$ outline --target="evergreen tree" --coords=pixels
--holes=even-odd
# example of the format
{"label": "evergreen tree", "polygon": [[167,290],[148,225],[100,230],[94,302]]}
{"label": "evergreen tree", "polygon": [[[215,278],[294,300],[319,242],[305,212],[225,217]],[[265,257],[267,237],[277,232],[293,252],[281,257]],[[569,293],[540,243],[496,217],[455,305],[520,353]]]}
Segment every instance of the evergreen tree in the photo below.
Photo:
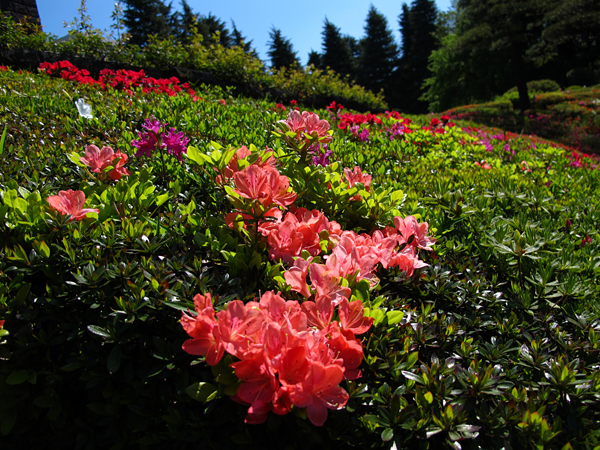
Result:
{"label": "evergreen tree", "polygon": [[321,61],[321,54],[311,49],[311,50],[308,55],[308,59],[307,66],[312,66],[317,69],[321,69],[322,68]]}
{"label": "evergreen tree", "polygon": [[402,12],[399,18],[400,31],[402,39],[402,55],[397,73],[397,87],[392,103],[401,109],[414,113],[422,113],[427,112],[427,105],[425,101],[420,101],[422,84],[430,75],[428,59],[431,54],[438,46],[438,42],[435,36],[437,13],[437,9],[433,0],[414,0],[409,8],[405,3],[402,7]]}
{"label": "evergreen tree", "polygon": [[366,19],[365,29],[365,36],[360,42],[359,81],[366,88],[376,92],[386,88],[391,88],[392,73],[397,63],[398,50],[391,32],[388,26],[387,20],[372,4]]}
{"label": "evergreen tree", "polygon": [[300,64],[297,56],[297,52],[294,51],[290,40],[282,36],[281,31],[273,26],[269,32],[270,40],[268,43],[269,47],[267,54],[269,55],[271,62],[271,66],[273,69],[288,68],[299,68]]}
{"label": "evergreen tree", "polygon": [[203,42],[207,46],[214,42],[216,32],[218,32],[219,36],[219,43],[225,47],[231,47],[233,44],[233,40],[228,30],[224,21],[222,21],[211,13],[206,16],[200,16],[197,26],[198,27],[198,31],[203,37]]}
{"label": "evergreen tree", "polygon": [[323,29],[322,34],[323,39],[322,43],[323,51],[320,60],[321,65],[325,68],[329,67],[333,71],[341,75],[347,75],[354,76],[355,68],[354,56],[348,42],[340,32],[340,29],[337,27],[326,18]]}
{"label": "evergreen tree", "polygon": [[128,31],[130,37],[128,41],[132,44],[143,46],[147,43],[150,35],[156,35],[160,38],[165,38],[172,34],[173,30],[172,25],[171,8],[171,4],[167,5],[161,0],[123,0],[126,6],[123,15],[123,22]]}
{"label": "evergreen tree", "polygon": [[247,40],[242,34],[240,30],[238,30],[233,20],[232,21],[232,34],[231,38],[232,42],[232,45],[240,47],[247,53],[257,57],[255,50],[251,48],[252,40]]}
{"label": "evergreen tree", "polygon": [[186,45],[191,42],[191,38],[193,34],[193,30],[197,30],[197,26],[199,19],[199,14],[193,12],[192,9],[186,0],[181,0],[182,13],[180,14],[178,24],[178,29],[176,34],[178,39],[182,44]]}

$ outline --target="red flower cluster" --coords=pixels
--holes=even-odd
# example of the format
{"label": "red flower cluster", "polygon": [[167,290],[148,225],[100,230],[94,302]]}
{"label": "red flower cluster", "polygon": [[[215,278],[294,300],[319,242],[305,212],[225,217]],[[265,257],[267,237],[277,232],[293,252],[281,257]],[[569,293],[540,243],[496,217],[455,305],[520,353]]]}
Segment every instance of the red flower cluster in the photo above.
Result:
{"label": "red flower cluster", "polygon": [[[239,300],[231,301],[225,309],[215,314],[210,294],[194,296],[194,303],[197,315],[182,314],[181,324],[191,338],[183,343],[183,350],[193,355],[205,355],[208,364],[214,365],[218,363],[226,351],[240,360],[232,364],[236,375],[242,382],[234,399],[249,406],[246,423],[263,423],[269,411],[282,415],[287,414],[293,406],[305,408],[309,419],[315,426],[322,426],[328,417],[327,409],[341,409],[347,402],[350,395],[339,385],[344,378],[353,379],[360,377],[359,367],[363,358],[362,345],[355,335],[365,333],[371,326],[373,319],[364,317],[364,309],[360,299],[349,303],[347,299],[335,303],[322,296],[319,302],[306,301],[301,304],[295,301],[286,301],[278,294],[268,291],[258,301],[245,304]],[[339,321],[334,319],[336,305],[338,309]]]}
{"label": "red flower cluster", "polygon": [[446,131],[446,127],[451,128],[455,126],[455,123],[451,122],[449,115],[443,115],[439,118],[433,117],[430,121],[430,125],[422,128],[425,130],[429,130],[432,134],[444,134]]}
{"label": "red flower cluster", "polygon": [[271,108],[271,110],[277,112],[281,112],[286,111],[286,107],[281,103],[277,103],[275,107],[273,108]]}
{"label": "red flower cluster", "polygon": [[200,99],[188,83],[184,83],[180,86],[180,82],[175,76],[168,79],[156,79],[152,77],[147,77],[143,70],[137,71],[120,69],[115,71],[108,69],[103,69],[100,73],[99,81],[92,78],[87,70],[78,68],[68,61],[60,61],[55,63],[44,62],[40,64],[39,69],[41,72],[54,77],[59,77],[67,80],[98,87],[104,89],[111,87],[115,89],[122,90],[132,93],[134,89],[141,87],[143,93],[162,93],[172,96],[176,95],[184,90],[196,101]]}
{"label": "red flower cluster", "polygon": [[338,128],[344,130],[350,125],[371,124],[382,124],[382,120],[376,115],[369,113],[365,115],[359,114],[346,113],[341,116],[341,120],[338,124]]}
{"label": "red flower cluster", "polygon": [[323,213],[317,210],[309,211],[305,208],[299,208],[294,213],[288,212],[283,221],[281,211],[272,211],[267,220],[259,225],[259,230],[263,236],[267,238],[270,258],[276,260],[282,260],[289,264],[293,263],[295,258],[300,256],[303,250],[308,251],[311,255],[315,256],[321,253],[320,241],[325,230],[327,236],[341,234],[341,227],[337,222],[328,220]]}
{"label": "red flower cluster", "polygon": [[42,62],[39,67],[40,71],[50,76],[60,78],[71,81],[75,81],[80,84],[97,85],[103,86],[91,77],[89,71],[83,69],[79,69],[68,61],[59,61],[55,63]]}

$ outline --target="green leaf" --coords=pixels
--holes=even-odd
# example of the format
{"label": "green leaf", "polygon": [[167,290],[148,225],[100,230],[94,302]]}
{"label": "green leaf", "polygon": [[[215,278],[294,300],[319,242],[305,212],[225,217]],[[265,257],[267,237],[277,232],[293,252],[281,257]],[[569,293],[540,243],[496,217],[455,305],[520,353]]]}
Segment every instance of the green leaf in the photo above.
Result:
{"label": "green leaf", "polygon": [[156,197],[155,203],[157,207],[159,207],[166,202],[169,198],[169,193],[165,193]]}
{"label": "green leaf", "polygon": [[72,152],[68,154],[67,153],[67,158],[72,162],[77,165],[82,167],[86,167],[87,166],[80,161],[82,156],[78,153],[76,152]]}
{"label": "green leaf", "polygon": [[388,325],[395,325],[401,322],[401,321],[404,316],[404,312],[400,311],[387,311],[386,315],[388,321]]}
{"label": "green leaf", "polygon": [[207,402],[215,398],[218,391],[216,387],[210,383],[204,382],[199,382],[191,385],[186,388],[185,391],[189,396],[195,400],[202,402]]}
{"label": "green leaf", "polygon": [[0,154],[1,156],[4,152],[4,149],[5,141],[7,134],[7,125],[5,125],[4,128],[2,135],[0,139]]}
{"label": "green leaf", "polygon": [[385,428],[381,435],[381,439],[385,442],[389,441],[393,438],[394,434],[394,432],[392,428]]}
{"label": "green leaf", "polygon": [[3,436],[7,436],[10,432],[14,426],[17,420],[17,414],[13,414],[6,417],[0,422],[0,432]]}
{"label": "green leaf", "polygon": [[21,369],[14,371],[8,376],[6,380],[6,384],[11,385],[17,385],[21,384],[26,381],[29,377],[29,371],[25,369]]}
{"label": "green leaf", "polygon": [[115,345],[111,351],[108,357],[107,362],[107,368],[109,373],[113,374],[117,372],[120,366],[121,360],[121,349],[119,345]]}
{"label": "green leaf", "polygon": [[201,152],[197,147],[193,146],[188,146],[185,155],[187,158],[195,162],[201,166],[206,162],[211,162],[212,160],[211,158]]}
{"label": "green leaf", "polygon": [[111,335],[106,329],[96,325],[88,325],[87,329],[91,332],[102,337],[106,338],[110,338],[112,336]]}

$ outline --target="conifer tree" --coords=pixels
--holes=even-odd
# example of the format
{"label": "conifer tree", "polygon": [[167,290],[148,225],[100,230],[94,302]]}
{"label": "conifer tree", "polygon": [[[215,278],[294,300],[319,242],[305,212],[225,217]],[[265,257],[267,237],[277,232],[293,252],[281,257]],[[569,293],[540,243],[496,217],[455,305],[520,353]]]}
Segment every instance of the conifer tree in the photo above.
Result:
{"label": "conifer tree", "polygon": [[193,12],[192,9],[186,0],[181,0],[182,13],[180,13],[178,23],[177,37],[180,42],[185,45],[190,43],[193,32],[193,30],[197,29],[197,25],[199,20],[199,14]]}
{"label": "conifer tree", "polygon": [[460,12],[461,28],[460,40],[463,51],[470,52],[486,44],[489,49],[504,51],[506,56],[506,63],[511,67],[513,80],[516,84],[519,94],[519,105],[522,112],[530,108],[530,103],[527,86],[528,76],[528,64],[533,61],[531,51],[539,41],[546,23],[545,18],[547,13],[554,8],[559,0],[459,0],[458,5]]}
{"label": "conifer tree", "polygon": [[397,63],[398,50],[391,31],[388,26],[387,20],[372,4],[366,18],[365,31],[365,37],[360,40],[359,83],[365,87],[375,92],[385,89],[390,90],[391,86],[392,73]]}
{"label": "conifer tree", "polygon": [[321,61],[321,54],[311,49],[311,50],[308,55],[308,59],[307,66],[311,66],[311,65],[316,69],[320,69],[322,68]]}
{"label": "conifer tree", "polygon": [[353,77],[355,73],[355,67],[354,56],[348,42],[341,33],[339,28],[337,27],[326,18],[323,29],[322,34],[323,39],[322,44],[323,52],[320,59],[321,67],[328,68],[341,75],[349,75]]}
{"label": "conifer tree", "polygon": [[269,49],[267,53],[271,61],[271,66],[273,69],[288,68],[299,68],[300,64],[297,56],[297,52],[294,51],[290,40],[282,36],[281,30],[274,27],[272,27],[269,34],[270,40],[268,43]]}
{"label": "conifer tree", "polygon": [[437,9],[433,0],[414,0],[409,7],[403,4],[399,22],[402,41],[401,45],[402,53],[396,77],[397,87],[392,103],[402,110],[414,113],[422,113],[427,112],[427,103],[419,100],[423,83],[430,75],[428,67],[428,60],[430,55],[439,45],[435,33],[436,29]]}
{"label": "conifer tree", "polygon": [[248,40],[243,35],[240,30],[238,30],[236,26],[234,21],[232,19],[232,30],[231,37],[232,45],[240,47],[247,53],[257,57],[255,50],[251,48],[252,40]]}
{"label": "conifer tree", "polygon": [[211,12],[206,16],[200,16],[198,23],[198,31],[203,37],[203,41],[205,45],[209,45],[213,43],[215,34],[218,32],[219,36],[219,43],[225,47],[231,47],[233,44],[233,40],[226,26],[225,22],[216,17]]}
{"label": "conifer tree", "polygon": [[129,42],[132,44],[143,46],[147,43],[150,35],[156,35],[160,38],[165,38],[173,33],[171,10],[171,4],[167,5],[161,0],[123,0],[126,6],[123,13],[123,22],[129,34]]}

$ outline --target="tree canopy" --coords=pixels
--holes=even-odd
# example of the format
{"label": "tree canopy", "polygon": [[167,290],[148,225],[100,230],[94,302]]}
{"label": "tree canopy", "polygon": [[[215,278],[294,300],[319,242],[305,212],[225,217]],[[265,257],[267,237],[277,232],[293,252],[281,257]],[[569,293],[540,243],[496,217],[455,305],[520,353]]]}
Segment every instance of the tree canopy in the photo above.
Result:
{"label": "tree canopy", "polygon": [[294,51],[291,41],[283,36],[280,29],[272,27],[269,34],[270,38],[268,43],[269,49],[267,53],[271,61],[271,66],[273,69],[288,68],[298,68],[300,65],[299,60],[297,56],[297,52]]}
{"label": "tree canopy", "polygon": [[391,76],[397,63],[398,49],[391,31],[388,26],[387,18],[379,12],[372,4],[366,19],[364,30],[366,35],[360,40],[360,49],[359,72],[358,79],[360,84],[369,89],[375,92],[390,87]]}

